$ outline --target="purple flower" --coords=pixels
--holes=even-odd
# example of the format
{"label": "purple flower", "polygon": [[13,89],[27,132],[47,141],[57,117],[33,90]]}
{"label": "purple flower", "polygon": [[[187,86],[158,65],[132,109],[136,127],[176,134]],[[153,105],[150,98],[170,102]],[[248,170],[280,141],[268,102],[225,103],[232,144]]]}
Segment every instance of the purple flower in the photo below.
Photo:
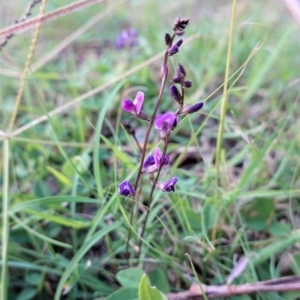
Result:
{"label": "purple flower", "polygon": [[126,29],[122,30],[121,34],[116,38],[116,48],[119,50],[128,47],[133,47],[137,45],[138,43],[138,39],[137,41],[138,34],[136,30],[132,28],[128,29]]}
{"label": "purple flower", "polygon": [[150,173],[149,171],[152,166],[155,165],[155,162],[153,154],[150,153],[146,158],[144,161],[143,165],[143,169],[145,172],[146,173]]}
{"label": "purple flower", "polygon": [[174,192],[175,190],[175,184],[177,183],[178,179],[175,177],[174,177],[170,179],[162,186],[162,191],[165,192],[172,192],[170,191]]}
{"label": "purple flower", "polygon": [[178,117],[172,112],[168,112],[166,113],[157,115],[155,122],[155,127],[158,131],[162,132],[167,133],[176,127],[176,126],[178,122]]}
{"label": "purple flower", "polygon": [[169,56],[173,56],[175,54],[179,52],[179,47],[176,45],[174,45],[168,49],[168,52]]}
{"label": "purple flower", "polygon": [[125,180],[119,184],[119,194],[126,197],[130,195],[134,195],[134,190],[132,186],[128,180]]}
{"label": "purple flower", "polygon": [[154,153],[154,155],[150,154],[147,157],[144,162],[143,167],[144,172],[148,174],[153,173],[158,171],[160,167],[160,165],[164,166],[169,164],[169,155],[165,155],[163,159],[162,158],[162,154],[160,148],[157,147]]}
{"label": "purple flower", "polygon": [[204,104],[203,102],[198,102],[198,103],[185,107],[180,114],[181,115],[185,115],[190,114],[196,112],[202,108]]}
{"label": "purple flower", "polygon": [[188,80],[186,81],[184,81],[182,85],[183,88],[186,89],[192,87],[192,81]]}
{"label": "purple flower", "polygon": [[129,112],[135,115],[139,118],[145,120],[147,120],[147,117],[145,113],[141,110],[144,100],[144,93],[140,91],[139,91],[133,101],[129,99],[124,99],[122,102],[122,108],[127,112]]}

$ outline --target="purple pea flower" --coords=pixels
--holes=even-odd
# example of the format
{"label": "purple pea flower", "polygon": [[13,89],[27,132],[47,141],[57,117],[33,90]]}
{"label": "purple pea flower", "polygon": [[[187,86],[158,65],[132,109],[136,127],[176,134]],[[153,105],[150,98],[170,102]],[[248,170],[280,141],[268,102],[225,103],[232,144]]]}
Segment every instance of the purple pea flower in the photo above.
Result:
{"label": "purple pea flower", "polygon": [[119,194],[126,197],[130,195],[134,195],[134,190],[132,186],[128,180],[125,180],[119,184]]}
{"label": "purple pea flower", "polygon": [[155,122],[155,128],[160,132],[161,138],[165,138],[167,134],[168,133],[173,129],[175,128],[178,122],[178,117],[172,112],[168,112],[166,113],[157,115]]}
{"label": "purple pea flower", "polygon": [[165,192],[174,192],[175,190],[175,184],[177,183],[178,179],[175,177],[173,177],[167,181],[163,186],[162,184],[162,191]]}
{"label": "purple pea flower", "polygon": [[150,174],[158,171],[161,165],[164,166],[169,164],[169,155],[165,155],[163,159],[162,157],[162,153],[160,149],[160,148],[157,147],[154,153],[154,155],[150,154],[149,154],[145,160],[143,165],[143,169],[145,173]]}
{"label": "purple pea flower", "polygon": [[138,35],[137,31],[133,28],[129,28],[131,29],[126,29],[122,30],[121,34],[116,38],[116,47],[119,51],[120,50],[127,47],[133,47],[137,45],[138,43],[138,39],[137,41]]}
{"label": "purple pea flower", "polygon": [[180,115],[185,115],[190,114],[196,112],[202,108],[204,104],[203,102],[199,102],[197,103],[192,105],[186,106],[188,107],[183,108],[182,113],[181,111]]}
{"label": "purple pea flower", "polygon": [[144,100],[144,93],[140,91],[139,91],[133,101],[129,99],[124,99],[122,102],[122,108],[127,112],[131,113],[135,115],[139,118],[145,120],[147,120],[147,117],[145,113],[141,110]]}
{"label": "purple pea flower", "polygon": [[179,47],[176,45],[174,45],[168,49],[168,52],[169,56],[173,56],[175,54],[179,52]]}

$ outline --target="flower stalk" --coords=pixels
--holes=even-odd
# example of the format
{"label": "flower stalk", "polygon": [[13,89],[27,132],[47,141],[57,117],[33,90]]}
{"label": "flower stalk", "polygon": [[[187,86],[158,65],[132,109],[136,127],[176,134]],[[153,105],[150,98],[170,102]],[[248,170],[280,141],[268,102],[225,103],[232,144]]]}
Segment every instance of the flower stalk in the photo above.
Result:
{"label": "flower stalk", "polygon": [[[137,199],[137,190],[139,186],[140,180],[143,174],[148,175],[151,185],[148,203],[148,207],[139,240],[138,252],[137,256],[139,261],[142,247],[142,242],[153,200],[154,190],[157,188],[164,192],[174,192],[178,177],[173,177],[164,182],[159,182],[160,176],[163,166],[169,165],[170,160],[167,154],[168,145],[170,140],[171,133],[177,125],[179,120],[179,116],[182,116],[196,112],[203,107],[203,102],[201,102],[185,107],[184,103],[185,89],[192,87],[192,82],[186,79],[186,71],[180,63],[176,69],[175,77],[171,80],[172,84],[169,89],[171,97],[177,102],[178,107],[175,112],[169,111],[165,113],[157,114],[159,107],[161,103],[168,76],[168,58],[178,53],[183,41],[182,37],[175,42],[176,36],[182,36],[188,24],[190,19],[179,17],[175,22],[173,28],[173,34],[166,33],[164,39],[167,46],[164,56],[163,63],[161,69],[161,84],[157,100],[154,109],[150,118],[148,118],[146,113],[142,109],[144,98],[144,92],[138,92],[134,100],[126,99],[122,100],[122,106],[123,110],[134,115],[137,118],[148,122],[143,145],[141,149],[141,156],[138,173],[133,188],[129,182],[125,180],[119,184],[119,192],[123,197],[132,196],[133,200],[130,209],[130,223],[132,226],[134,211],[134,204]],[[163,152],[158,146],[153,154],[149,154],[146,158],[146,154],[149,137],[153,125],[158,132],[163,143]],[[128,247],[131,235],[131,225],[128,232],[126,248],[127,257],[129,260]],[[180,84],[180,90],[175,86]],[[124,128],[128,131],[128,128]]]}

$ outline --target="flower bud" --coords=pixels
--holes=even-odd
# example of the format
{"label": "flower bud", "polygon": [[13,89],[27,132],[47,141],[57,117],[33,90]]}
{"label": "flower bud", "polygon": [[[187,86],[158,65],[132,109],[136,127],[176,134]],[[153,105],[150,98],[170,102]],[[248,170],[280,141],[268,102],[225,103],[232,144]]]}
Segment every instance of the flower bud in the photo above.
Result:
{"label": "flower bud", "polygon": [[148,122],[148,118],[146,114],[142,109],[137,115],[136,113],[136,117],[140,118],[138,119],[147,120]]}
{"label": "flower bud", "polygon": [[179,47],[182,45],[183,41],[184,40],[180,39],[174,44]]}
{"label": "flower bud", "polygon": [[165,33],[165,38],[164,36],[165,43],[167,46],[171,46],[172,39],[170,34],[169,33]]}
{"label": "flower bud", "polygon": [[185,115],[190,114],[196,112],[202,108],[204,104],[203,102],[198,102],[198,103],[185,107],[180,114],[181,115]]}
{"label": "flower bud", "polygon": [[188,80],[186,81],[184,81],[182,85],[183,88],[186,89],[192,87],[192,81]]}
{"label": "flower bud", "polygon": [[175,35],[178,36],[183,36],[185,32],[186,31],[182,30],[179,29],[175,31]]}
{"label": "flower bud", "polygon": [[170,93],[171,95],[175,100],[177,102],[180,104],[182,104],[182,96],[181,94],[175,85],[171,85],[170,88]]}
{"label": "flower bud", "polygon": [[184,77],[186,76],[186,72],[184,67],[182,67],[184,66],[179,63],[178,65],[177,72],[181,74],[183,78]]}
{"label": "flower bud", "polygon": [[179,52],[179,47],[177,45],[173,45],[172,47],[168,49],[168,52],[169,56],[172,56],[178,52]]}

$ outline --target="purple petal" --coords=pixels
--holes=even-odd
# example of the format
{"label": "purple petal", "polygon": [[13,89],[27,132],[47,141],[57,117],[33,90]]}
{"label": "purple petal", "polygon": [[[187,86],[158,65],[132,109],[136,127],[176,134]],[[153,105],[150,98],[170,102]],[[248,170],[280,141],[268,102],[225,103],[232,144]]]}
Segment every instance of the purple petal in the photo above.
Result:
{"label": "purple petal", "polygon": [[163,165],[168,165],[170,161],[169,155],[166,154],[164,157],[162,164]]}
{"label": "purple petal", "polygon": [[179,47],[177,45],[173,45],[172,47],[168,49],[168,52],[169,56],[173,56],[175,54],[179,51]]}
{"label": "purple petal", "polygon": [[155,128],[160,131],[163,128],[167,130],[172,128],[175,126],[173,126],[177,119],[174,113],[172,112],[168,112],[162,115],[158,115],[156,118],[155,123]]}
{"label": "purple petal", "polygon": [[203,102],[199,102],[199,103],[194,104],[186,107],[183,109],[181,114],[183,115],[190,114],[196,112],[202,108],[204,104]]}
{"label": "purple petal", "polygon": [[133,113],[135,112],[135,108],[134,104],[131,100],[127,99],[126,99],[122,101],[122,108],[127,112]]}
{"label": "purple petal", "polygon": [[136,96],[133,102],[133,103],[135,107],[136,113],[139,114],[141,110],[143,104],[144,98],[144,93],[140,91],[139,91]]}
{"label": "purple petal", "polygon": [[134,195],[134,190],[129,181],[127,180],[125,180],[119,184],[119,194],[126,197],[130,195]]}
{"label": "purple petal", "polygon": [[157,169],[160,167],[162,155],[160,148],[157,147],[154,154],[155,166],[156,164]]}
{"label": "purple petal", "polygon": [[169,179],[164,185],[162,190],[165,192],[169,192],[173,191],[174,193],[175,189],[175,184],[176,184],[178,180],[176,177],[172,177],[174,178]]}
{"label": "purple petal", "polygon": [[153,155],[151,154],[149,154],[146,158],[143,165],[143,169],[147,172],[150,167],[155,164],[155,160]]}

